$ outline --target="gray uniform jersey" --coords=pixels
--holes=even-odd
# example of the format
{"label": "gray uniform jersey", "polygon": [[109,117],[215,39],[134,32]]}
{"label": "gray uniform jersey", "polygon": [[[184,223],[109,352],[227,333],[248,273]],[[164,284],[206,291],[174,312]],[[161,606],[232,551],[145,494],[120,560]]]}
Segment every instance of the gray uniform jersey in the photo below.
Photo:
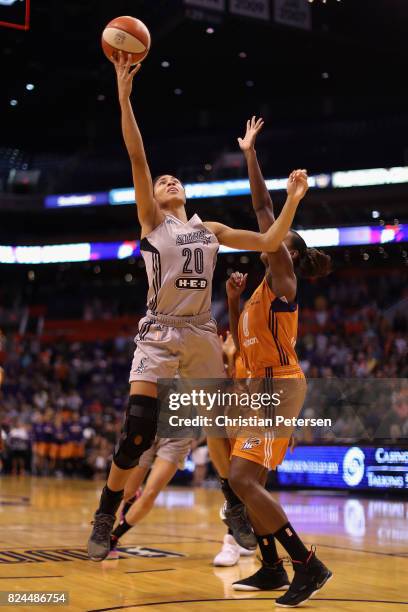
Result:
{"label": "gray uniform jersey", "polygon": [[166,215],[165,220],[149,234],[141,240],[140,248],[145,262],[149,285],[147,304],[149,310],[154,314],[161,314],[177,316],[192,316],[210,312],[211,308],[212,280],[219,244],[215,235],[204,226],[196,213],[188,222],[184,223],[172,215]]}

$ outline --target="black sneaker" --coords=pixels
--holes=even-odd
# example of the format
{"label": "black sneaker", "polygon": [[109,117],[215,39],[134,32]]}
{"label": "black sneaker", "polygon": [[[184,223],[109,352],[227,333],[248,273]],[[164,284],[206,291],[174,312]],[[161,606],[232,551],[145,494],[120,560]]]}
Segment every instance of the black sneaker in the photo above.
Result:
{"label": "black sneaker", "polygon": [[233,536],[239,545],[249,550],[255,550],[257,546],[257,541],[251,525],[248,518],[244,504],[238,504],[230,508],[228,505],[224,505],[223,509],[224,519],[223,519],[227,526],[231,529]]}
{"label": "black sneaker", "polygon": [[292,560],[294,571],[294,576],[289,588],[285,594],[276,600],[276,605],[280,607],[295,607],[309,599],[325,585],[327,581],[331,579],[332,573],[315,555],[314,549],[305,563]]}
{"label": "black sneaker", "polygon": [[234,590],[247,591],[260,591],[283,590],[288,589],[290,582],[286,570],[284,569],[282,561],[280,561],[272,565],[268,565],[263,563],[261,568],[254,574],[245,579],[234,582],[232,586]]}
{"label": "black sneaker", "polygon": [[97,513],[94,517],[92,533],[88,541],[88,556],[93,561],[103,561],[108,555],[111,548],[111,532],[115,521],[115,517],[109,514]]}

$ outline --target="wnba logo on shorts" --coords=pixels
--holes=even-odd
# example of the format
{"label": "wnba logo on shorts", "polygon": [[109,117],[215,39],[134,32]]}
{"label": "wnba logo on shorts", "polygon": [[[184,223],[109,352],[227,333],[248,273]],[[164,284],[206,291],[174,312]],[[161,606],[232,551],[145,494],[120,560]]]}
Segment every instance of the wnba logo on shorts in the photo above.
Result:
{"label": "wnba logo on shorts", "polygon": [[249,437],[243,444],[241,448],[241,450],[250,450],[260,445],[261,444],[261,440],[259,438],[255,437]]}

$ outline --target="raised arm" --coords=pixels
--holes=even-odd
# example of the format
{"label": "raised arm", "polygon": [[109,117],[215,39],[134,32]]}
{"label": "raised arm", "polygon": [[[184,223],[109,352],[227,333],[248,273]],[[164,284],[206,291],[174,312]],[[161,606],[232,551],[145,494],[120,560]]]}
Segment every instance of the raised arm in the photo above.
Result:
{"label": "raised arm", "polygon": [[138,218],[142,229],[142,237],[151,231],[162,222],[164,216],[154,197],[152,179],[145,152],[142,137],[134,115],[130,99],[134,77],[140,69],[141,63],[131,69],[131,56],[121,52],[112,58],[116,70],[119,100],[121,109],[121,121],[123,137],[131,162]]}
{"label": "raised arm", "polygon": [[[273,203],[265,182],[257,157],[255,147],[256,138],[264,124],[263,120],[254,117],[247,121],[245,138],[238,138],[238,143],[246,159],[250,184],[253,208],[257,218],[259,230],[265,233],[275,221]],[[275,253],[268,253],[269,272],[267,277],[268,283],[275,294],[279,297],[284,296],[291,302],[295,299],[297,288],[297,281],[290,252],[283,242]]]}
{"label": "raised arm", "polygon": [[307,174],[304,170],[295,170],[289,177],[287,189],[287,198],[284,206],[279,216],[266,232],[261,233],[245,230],[236,230],[217,222],[206,222],[205,226],[216,235],[220,244],[233,248],[263,252],[276,252],[280,246],[291,226],[298,206],[308,189]]}
{"label": "raised arm", "polygon": [[240,351],[238,328],[239,320],[241,311],[240,306],[240,298],[246,286],[247,274],[244,275],[239,272],[233,272],[226,283],[226,289],[228,301],[230,331],[237,351]]}
{"label": "raised arm", "polygon": [[244,138],[238,138],[239,145],[246,159],[251,192],[252,205],[257,217],[258,224],[260,232],[266,232],[275,220],[273,205],[272,199],[268,190],[259,165],[255,148],[256,137],[263,127],[264,123],[263,119],[257,119],[253,116],[252,119],[247,121],[246,128],[246,132]]}

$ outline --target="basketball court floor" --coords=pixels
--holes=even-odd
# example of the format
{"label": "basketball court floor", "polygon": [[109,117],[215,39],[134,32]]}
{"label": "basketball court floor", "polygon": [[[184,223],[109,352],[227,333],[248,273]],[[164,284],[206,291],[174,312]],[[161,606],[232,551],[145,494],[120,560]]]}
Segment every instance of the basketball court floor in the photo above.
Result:
{"label": "basketball court floor", "polygon": [[[217,515],[222,499],[219,490],[207,489],[170,488],[162,494],[150,516],[122,539],[121,560],[98,563],[87,561],[85,550],[92,517],[103,482],[92,482],[3,476],[0,481],[0,591],[24,591],[69,592],[69,603],[65,605],[16,605],[18,610],[68,610],[74,612],[107,612],[113,610],[172,612],[262,612],[275,609],[274,600],[282,592],[233,592],[231,583],[254,572],[259,565],[255,558],[244,558],[237,567],[214,568],[211,561],[219,549],[225,530]],[[408,610],[408,501],[362,498],[323,493],[284,492],[278,494],[291,520],[309,545],[317,544],[319,557],[334,571],[334,578],[315,598],[304,604],[303,609],[328,612],[340,610],[355,612],[364,610],[387,612]],[[0,606],[5,611],[13,608]]]}

